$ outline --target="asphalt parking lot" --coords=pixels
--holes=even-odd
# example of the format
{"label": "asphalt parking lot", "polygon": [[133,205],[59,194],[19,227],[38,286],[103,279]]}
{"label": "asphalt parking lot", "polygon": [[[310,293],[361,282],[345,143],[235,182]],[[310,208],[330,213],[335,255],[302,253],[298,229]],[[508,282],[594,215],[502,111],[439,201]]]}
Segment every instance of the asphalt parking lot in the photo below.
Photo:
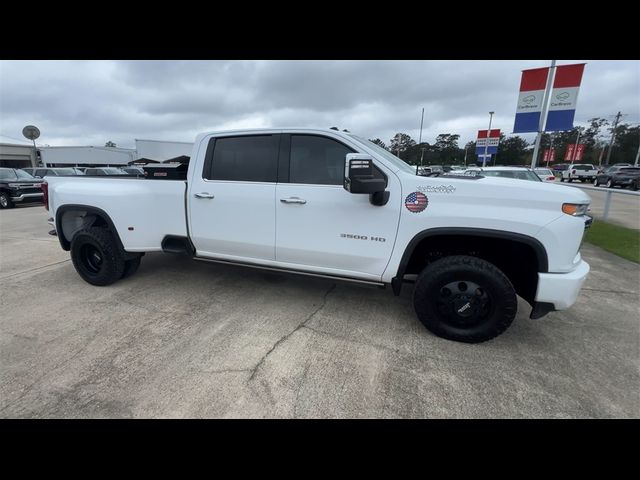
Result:
{"label": "asphalt parking lot", "polygon": [[485,344],[469,345],[439,339],[423,328],[413,313],[410,287],[398,298],[389,291],[324,280],[204,263],[164,254],[147,254],[137,275],[108,287],[94,287],[81,280],[56,238],[48,235],[47,214],[41,205],[0,211],[0,417],[94,417],[333,417],[598,418],[640,417],[640,270],[637,265],[586,244],[582,251],[593,270],[576,304],[569,311],[552,313],[540,320],[529,320],[524,301],[512,327],[503,335]]}

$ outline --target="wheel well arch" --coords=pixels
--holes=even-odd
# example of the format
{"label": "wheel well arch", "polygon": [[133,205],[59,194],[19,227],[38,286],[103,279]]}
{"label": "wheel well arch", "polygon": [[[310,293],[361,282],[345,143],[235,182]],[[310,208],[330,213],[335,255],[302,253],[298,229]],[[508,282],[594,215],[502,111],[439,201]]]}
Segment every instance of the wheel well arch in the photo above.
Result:
{"label": "wheel well arch", "polygon": [[87,205],[71,204],[67,204],[57,208],[56,213],[55,223],[57,235],[62,248],[66,251],[70,251],[71,241],[74,235],[79,229],[95,226],[103,226],[109,229],[114,236],[120,249],[124,252],[124,247],[114,223],[106,212],[99,208]]}
{"label": "wheel well arch", "polygon": [[487,260],[504,272],[513,284],[517,293],[529,303],[533,305],[537,288],[538,274],[548,272],[548,258],[544,246],[536,239],[526,235],[503,231],[477,228],[453,227],[451,228],[436,228],[423,231],[415,235],[408,245],[403,255],[396,275],[391,281],[394,294],[399,295],[404,275],[419,273],[428,264],[446,256],[459,254],[475,256]]}

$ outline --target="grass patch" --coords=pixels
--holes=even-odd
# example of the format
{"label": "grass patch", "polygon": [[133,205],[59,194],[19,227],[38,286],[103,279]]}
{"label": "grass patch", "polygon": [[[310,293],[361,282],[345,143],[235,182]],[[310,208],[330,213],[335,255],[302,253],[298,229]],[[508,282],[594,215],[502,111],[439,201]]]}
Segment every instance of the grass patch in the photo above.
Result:
{"label": "grass patch", "polygon": [[633,262],[640,263],[640,230],[631,229],[594,219],[592,227],[587,230],[585,241]]}

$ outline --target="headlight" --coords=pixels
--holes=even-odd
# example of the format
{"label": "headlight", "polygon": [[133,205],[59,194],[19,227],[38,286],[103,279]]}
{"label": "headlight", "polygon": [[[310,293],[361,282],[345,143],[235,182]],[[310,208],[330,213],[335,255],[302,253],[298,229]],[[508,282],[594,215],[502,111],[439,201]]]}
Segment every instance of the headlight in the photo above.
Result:
{"label": "headlight", "polygon": [[562,206],[563,213],[574,216],[582,216],[586,214],[588,209],[588,204],[580,204],[564,203]]}

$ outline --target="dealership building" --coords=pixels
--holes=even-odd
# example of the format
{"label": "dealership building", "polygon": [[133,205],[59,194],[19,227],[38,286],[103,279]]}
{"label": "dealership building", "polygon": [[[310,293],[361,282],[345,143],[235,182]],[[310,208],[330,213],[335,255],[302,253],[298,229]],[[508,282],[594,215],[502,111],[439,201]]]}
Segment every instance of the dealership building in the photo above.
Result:
{"label": "dealership building", "polygon": [[182,156],[190,156],[193,144],[189,142],[172,142],[153,140],[135,139],[136,149],[131,149],[112,147],[84,146],[61,146],[57,147],[41,146],[34,150],[33,146],[16,144],[0,143],[0,167],[21,168],[44,166],[44,167],[95,166],[124,166],[141,159],[162,161]]}

